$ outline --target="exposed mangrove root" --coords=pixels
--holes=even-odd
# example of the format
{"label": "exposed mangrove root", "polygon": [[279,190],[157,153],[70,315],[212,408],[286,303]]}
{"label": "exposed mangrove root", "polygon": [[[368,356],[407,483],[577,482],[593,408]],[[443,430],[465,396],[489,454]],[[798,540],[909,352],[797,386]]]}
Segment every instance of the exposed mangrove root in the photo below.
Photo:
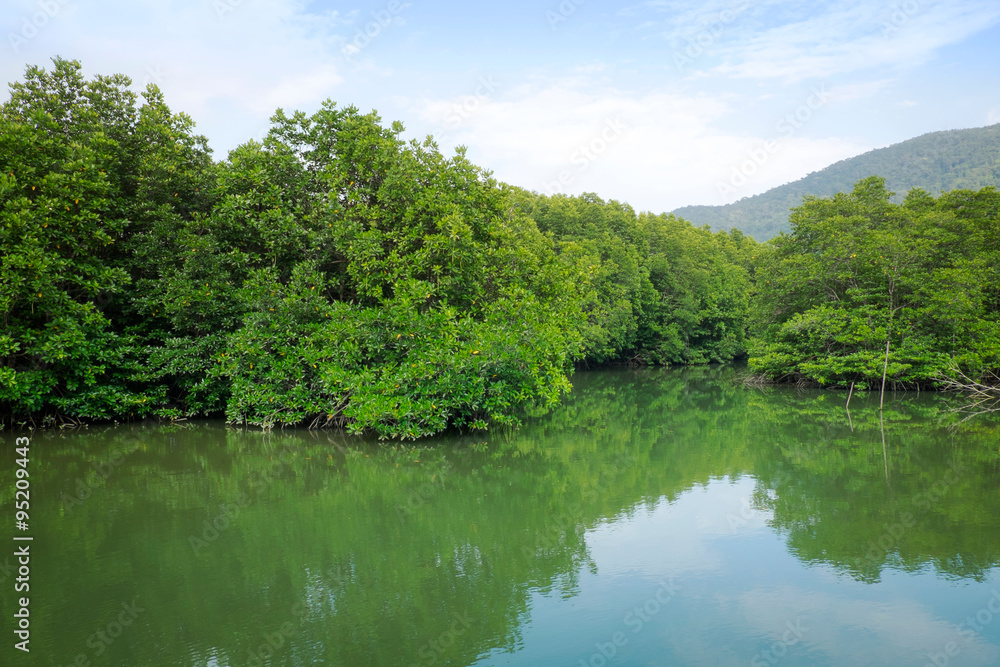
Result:
{"label": "exposed mangrove root", "polygon": [[329,428],[344,428],[351,420],[343,414],[342,410],[338,410],[336,413],[320,414],[315,417],[308,426],[309,430]]}
{"label": "exposed mangrove root", "polygon": [[779,384],[780,380],[775,380],[764,374],[753,374],[748,373],[735,376],[735,382],[740,383],[747,387],[761,389]]}
{"label": "exposed mangrove root", "polygon": [[627,365],[631,368],[636,368],[645,366],[649,365],[647,361],[639,354],[637,354],[629,359],[628,358]]}
{"label": "exposed mangrove root", "polygon": [[343,396],[340,402],[326,413],[322,413],[316,416],[309,425],[309,430],[321,428],[342,428],[351,420],[343,414],[350,401],[351,391]]}
{"label": "exposed mangrove root", "polygon": [[978,379],[972,378],[957,368],[952,368],[947,375],[943,375],[935,378],[941,391],[964,394],[969,400],[965,405],[952,409],[954,413],[964,414],[963,422],[983,414],[1000,411],[1000,376],[995,372],[988,372]]}

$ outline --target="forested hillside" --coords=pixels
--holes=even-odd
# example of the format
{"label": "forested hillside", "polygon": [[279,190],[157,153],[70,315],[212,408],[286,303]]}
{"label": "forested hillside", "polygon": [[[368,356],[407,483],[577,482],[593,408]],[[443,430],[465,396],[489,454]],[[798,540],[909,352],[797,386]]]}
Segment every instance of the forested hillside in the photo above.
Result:
{"label": "forested hillside", "polygon": [[685,206],[674,211],[675,215],[689,220],[696,225],[707,225],[716,230],[738,229],[760,241],[766,241],[779,233],[790,231],[789,217],[791,209],[799,205],[806,195],[825,197],[850,190],[857,181],[875,175],[883,177],[889,190],[897,193],[894,200],[898,204],[912,188],[920,188],[934,195],[954,189],[977,189],[988,186],[1000,186],[1000,124],[981,128],[935,132],[838,162],[822,170],[763,193],[723,206]]}

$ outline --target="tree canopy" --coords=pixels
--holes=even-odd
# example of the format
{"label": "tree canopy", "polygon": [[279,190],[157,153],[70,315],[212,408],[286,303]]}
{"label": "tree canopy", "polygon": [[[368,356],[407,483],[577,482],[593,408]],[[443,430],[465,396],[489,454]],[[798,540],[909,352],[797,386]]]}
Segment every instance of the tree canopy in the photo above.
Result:
{"label": "tree canopy", "polygon": [[807,199],[792,217],[793,231],[763,246],[738,230],[714,233],[671,214],[636,213],[629,205],[592,194],[544,196],[499,182],[459,150],[446,157],[433,140],[405,141],[403,125],[329,101],[311,115],[277,109],[265,139],[246,142],[218,161],[188,115],[173,112],[153,84],[137,95],[124,75],[84,77],[79,62],[55,58],[51,71],[31,66],[0,109],[0,417],[3,423],[221,416],[240,424],[334,426],[396,438],[417,438],[455,427],[476,430],[511,425],[558,402],[570,386],[569,377],[578,364],[702,364],[750,357],[751,369],[773,380],[814,380],[827,386],[872,382],[884,367],[894,383],[930,384],[950,367],[975,375],[1000,367],[999,193],[993,189],[952,191],[937,198],[917,189],[896,204],[880,178],[863,179],[849,194]]}
{"label": "tree canopy", "polygon": [[1000,366],[1000,192],[992,188],[953,191],[935,199],[922,190],[913,190],[902,204],[893,204],[882,178],[872,177],[859,182],[852,192],[827,199],[809,198],[792,213],[793,233],[776,238],[757,269],[756,332],[751,348],[750,368],[774,379],[812,379],[823,385],[872,384],[886,372],[888,380],[910,386],[926,384],[956,368],[975,377]]}

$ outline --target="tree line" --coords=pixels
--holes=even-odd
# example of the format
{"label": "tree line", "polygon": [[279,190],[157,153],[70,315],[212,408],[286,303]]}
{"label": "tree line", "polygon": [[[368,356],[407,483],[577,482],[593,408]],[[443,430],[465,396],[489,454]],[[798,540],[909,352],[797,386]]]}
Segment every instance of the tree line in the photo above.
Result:
{"label": "tree line", "polygon": [[218,161],[188,115],[172,111],[155,85],[137,95],[124,75],[83,77],[79,62],[55,58],[51,71],[31,66],[0,109],[0,418],[5,424],[216,416],[241,424],[332,426],[394,438],[417,438],[455,427],[474,430],[506,425],[556,404],[570,387],[569,376],[579,364],[700,364],[749,357],[754,371],[774,379],[811,379],[826,385],[872,382],[875,353],[890,343],[889,375],[897,382],[925,385],[951,364],[974,376],[1000,366],[997,192],[912,193],[902,205],[891,204],[880,179],[863,180],[852,194],[805,202],[796,214],[793,233],[763,245],[737,231],[712,233],[673,215],[645,213],[591,194],[545,196],[498,182],[459,150],[447,158],[432,139],[405,142],[403,125],[327,101],[314,114],[275,112],[265,139],[246,142]]}

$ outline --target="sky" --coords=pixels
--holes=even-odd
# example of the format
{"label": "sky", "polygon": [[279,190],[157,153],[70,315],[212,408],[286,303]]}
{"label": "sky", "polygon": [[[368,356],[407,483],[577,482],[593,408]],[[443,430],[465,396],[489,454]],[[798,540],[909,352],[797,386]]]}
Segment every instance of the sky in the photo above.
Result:
{"label": "sky", "polygon": [[130,76],[138,92],[151,82],[161,87],[172,110],[189,114],[220,160],[245,140],[264,137],[274,110],[314,112],[326,99],[405,124],[407,140],[433,136],[445,154],[464,144],[470,159],[500,180],[545,194],[590,192],[659,214],[685,205],[729,203],[807,175],[837,161],[929,132],[1000,124],[1000,3],[995,0],[800,1],[790,0],[655,0],[619,4],[597,0],[508,0],[504,3],[296,0],[6,0],[0,14],[0,72],[7,83],[22,79],[26,65],[50,66],[54,55],[81,61],[86,76],[121,73]]}

